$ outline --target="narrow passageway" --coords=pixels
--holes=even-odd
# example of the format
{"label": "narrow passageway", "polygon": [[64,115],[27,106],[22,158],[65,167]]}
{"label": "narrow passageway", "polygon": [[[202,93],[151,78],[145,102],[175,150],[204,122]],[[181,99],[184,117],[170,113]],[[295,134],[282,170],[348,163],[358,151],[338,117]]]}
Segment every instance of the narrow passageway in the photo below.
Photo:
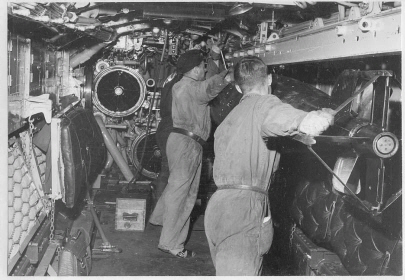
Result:
{"label": "narrow passageway", "polygon": [[[96,209],[100,212],[100,221],[107,237],[112,245],[122,249],[122,253],[105,253],[93,252],[93,260],[91,276],[206,276],[215,275],[215,270],[211,259],[208,245],[204,230],[203,221],[204,217],[197,207],[192,215],[192,229],[188,237],[187,247],[197,253],[197,257],[190,259],[180,259],[158,250],[157,246],[159,241],[161,227],[152,225],[147,223],[144,231],[119,231],[115,230],[115,204],[110,204],[115,202],[117,197],[145,197],[145,193],[141,194],[134,193],[123,195],[120,192],[121,186],[108,186],[97,191],[95,198]],[[102,244],[102,240],[98,232],[95,241],[94,248],[98,247]]]}

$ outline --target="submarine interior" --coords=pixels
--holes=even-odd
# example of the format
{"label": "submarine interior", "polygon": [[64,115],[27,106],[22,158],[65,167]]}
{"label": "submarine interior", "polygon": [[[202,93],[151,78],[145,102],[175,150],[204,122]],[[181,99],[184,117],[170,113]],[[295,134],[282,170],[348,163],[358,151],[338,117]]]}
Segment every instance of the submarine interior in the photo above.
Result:
{"label": "submarine interior", "polygon": [[213,176],[215,130],[243,97],[232,82],[209,103],[212,128],[203,152],[201,178],[186,243],[198,255],[189,259],[180,259],[157,249],[161,227],[150,224],[148,220],[158,200],[155,183],[161,174],[163,153],[155,135],[162,118],[163,88],[173,77],[179,57],[190,50],[198,50],[208,59],[215,51],[219,56],[215,62],[230,70],[244,57],[256,56],[264,62],[272,79],[272,94],[296,108],[308,112],[326,107],[335,110],[334,123],[322,135],[313,137],[280,137],[267,141],[268,148],[280,152],[280,163],[272,176],[268,195],[275,234],[270,250],[263,258],[262,276],[358,276],[403,275],[402,222],[402,98],[401,1],[271,1],[244,2],[7,2],[7,88],[8,92],[7,229],[7,275],[12,276],[215,276],[215,271],[205,233],[204,214],[208,202],[217,189]]}

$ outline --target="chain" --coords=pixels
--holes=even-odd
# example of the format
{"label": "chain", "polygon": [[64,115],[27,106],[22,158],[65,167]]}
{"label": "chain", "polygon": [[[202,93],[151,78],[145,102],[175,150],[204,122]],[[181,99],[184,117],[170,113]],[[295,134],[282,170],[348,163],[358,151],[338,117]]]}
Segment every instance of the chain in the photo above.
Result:
{"label": "chain", "polygon": [[62,250],[61,246],[58,246],[56,252],[58,258],[59,260],[61,250]]}
{"label": "chain", "polygon": [[31,159],[32,155],[31,153],[32,147],[33,129],[34,128],[33,121],[30,116],[28,119],[29,123],[28,135],[29,137],[29,145],[27,149],[27,147],[25,138],[22,139],[22,151],[25,161],[27,168],[29,173],[31,173]]}
{"label": "chain", "polygon": [[27,150],[26,146],[26,142],[25,139],[21,139],[22,141],[21,140],[22,144],[22,150],[23,156],[25,160],[26,165],[29,172],[31,171],[30,166],[28,160],[28,156],[26,152]]}
{"label": "chain", "polygon": [[294,223],[292,227],[289,239],[289,247],[291,251],[292,245],[292,244],[294,233],[296,230],[296,224]]}
{"label": "chain", "polygon": [[[25,155],[27,162],[27,166],[30,172],[31,172],[32,151],[33,151],[33,133],[35,126],[34,128],[33,120],[30,115],[28,119],[29,125],[29,131],[28,129],[29,137],[29,146],[27,151],[29,155],[25,154]],[[50,234],[49,239],[51,243],[55,242],[54,237],[54,233],[55,227],[54,229],[55,221],[55,200],[53,197],[51,200],[51,206],[50,213],[51,215],[50,220],[51,218]],[[46,198],[42,197],[42,201],[44,205],[46,212],[49,213],[49,202]],[[58,259],[61,251],[61,246],[58,246],[56,251]],[[24,142],[24,147],[25,145],[25,140]]]}
{"label": "chain", "polygon": [[[54,229],[55,209],[55,200],[53,197],[51,200],[51,218],[50,216],[51,221],[49,241],[50,243],[54,243],[59,244],[56,240],[54,240]],[[61,250],[62,250],[61,245],[57,246],[56,253],[58,259],[59,259]]]}
{"label": "chain", "polygon": [[49,238],[50,242],[53,242],[54,238],[54,224],[55,208],[55,200],[53,197],[51,200],[51,215],[50,220],[51,218],[50,234]]}
{"label": "chain", "polygon": [[47,196],[44,195],[44,196],[40,198],[43,205],[44,206],[46,215],[49,217],[50,210],[49,207],[49,201],[47,197]]}
{"label": "chain", "polygon": [[28,130],[29,136],[29,147],[27,153],[28,151],[28,168],[31,173],[31,168],[32,154],[33,144],[32,146],[33,134],[34,127],[33,120],[30,115],[28,119],[29,123],[29,132]]}
{"label": "chain", "polygon": [[[29,145],[27,149],[26,141],[27,142],[25,138],[21,140],[22,144],[22,151],[29,174],[31,174],[31,163],[32,159],[33,143],[33,132],[35,127],[33,123],[33,120],[30,115],[28,119],[29,125],[28,129]],[[40,199],[45,209],[46,214],[48,215],[50,211],[49,210],[49,200],[44,196],[45,197],[40,197]]]}

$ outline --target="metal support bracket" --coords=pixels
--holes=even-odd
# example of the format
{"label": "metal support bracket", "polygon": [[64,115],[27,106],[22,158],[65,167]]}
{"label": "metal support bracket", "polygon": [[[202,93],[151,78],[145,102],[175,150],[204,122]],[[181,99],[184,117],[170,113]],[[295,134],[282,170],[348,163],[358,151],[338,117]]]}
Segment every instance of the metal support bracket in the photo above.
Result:
{"label": "metal support bracket", "polygon": [[47,272],[51,262],[59,245],[60,244],[54,243],[50,243],[46,251],[44,256],[41,261],[36,271],[35,272],[34,276],[45,276]]}
{"label": "metal support bracket", "polygon": [[311,146],[307,146],[308,150],[316,157],[327,170],[340,182],[349,193],[350,196],[352,197],[364,207],[367,211],[371,211],[370,207],[365,204],[361,199],[357,197],[355,193],[349,188],[347,186],[343,181],[323,160],[312,148]]}
{"label": "metal support bracket", "polygon": [[45,120],[47,123],[51,123],[52,103],[52,102],[49,98],[49,94],[43,94],[43,95],[32,97],[34,96],[31,96],[23,100],[23,108],[25,108],[23,112],[22,117],[25,118],[33,115],[39,113],[43,113]]}

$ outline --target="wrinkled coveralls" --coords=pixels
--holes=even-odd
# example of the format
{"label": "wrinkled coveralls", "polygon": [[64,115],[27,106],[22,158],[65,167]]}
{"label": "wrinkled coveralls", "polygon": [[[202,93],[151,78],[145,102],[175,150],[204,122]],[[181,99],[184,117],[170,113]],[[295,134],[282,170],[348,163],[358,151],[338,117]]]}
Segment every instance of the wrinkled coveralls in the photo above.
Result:
{"label": "wrinkled coveralls", "polygon": [[[214,171],[214,180],[218,188],[209,201],[205,215],[205,228],[212,258],[217,275],[260,275],[262,266],[263,255],[270,249],[273,236],[273,229],[267,195],[249,190],[224,189],[220,190],[221,186],[246,185],[268,190],[272,173],[276,170],[279,160],[279,155],[276,151],[268,149],[262,137],[294,135],[298,126],[307,113],[296,109],[288,104],[282,103],[275,95],[258,95],[253,93],[242,97],[240,102],[229,114],[217,129],[214,135],[215,139],[214,146],[215,152]],[[271,219],[263,223],[266,213]]]}
{"label": "wrinkled coveralls", "polygon": [[160,112],[161,120],[159,123],[156,133],[156,139],[158,146],[161,151],[161,169],[157,178],[154,182],[156,198],[159,199],[163,192],[163,191],[167,184],[169,176],[169,169],[167,156],[166,149],[167,140],[171,132],[173,126],[172,117],[172,95],[171,91],[172,89],[172,85],[170,81],[167,85],[165,85],[162,91],[160,106]]}
{"label": "wrinkled coveralls", "polygon": [[[203,149],[200,144],[188,136],[172,132],[168,137],[166,149],[170,173],[168,183],[151,216],[150,223],[163,226],[158,247],[165,250],[182,250],[188,233],[190,221],[190,215],[195,203],[197,196],[201,171],[202,153]],[[183,128],[199,136],[204,140],[207,140],[211,128],[210,111],[208,102],[217,96],[218,94],[227,84],[224,78],[227,72],[225,71],[204,81],[197,81],[185,76],[177,83],[173,86],[172,93],[172,111],[173,127]]]}

